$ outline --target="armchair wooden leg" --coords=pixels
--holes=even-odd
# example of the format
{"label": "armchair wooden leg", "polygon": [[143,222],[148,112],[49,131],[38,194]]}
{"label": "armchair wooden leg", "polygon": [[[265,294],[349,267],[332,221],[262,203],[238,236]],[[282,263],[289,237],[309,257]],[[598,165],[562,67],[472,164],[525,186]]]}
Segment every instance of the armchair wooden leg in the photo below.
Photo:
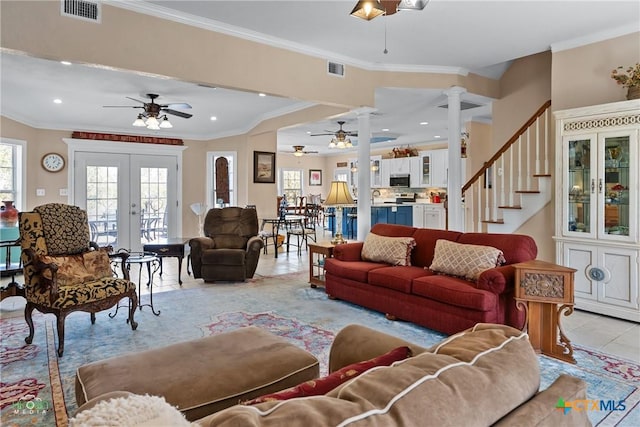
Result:
{"label": "armchair wooden leg", "polygon": [[63,357],[64,347],[64,337],[65,329],[64,331],[65,323],[65,317],[63,314],[59,313],[60,314],[56,314],[57,320],[58,343],[58,350],[57,352],[59,357]]}
{"label": "armchair wooden leg", "polygon": [[25,339],[26,344],[31,344],[34,336],[34,326],[32,318],[32,312],[35,308],[32,303],[28,302],[27,303],[25,307],[25,319],[28,325],[29,329],[29,334]]}
{"label": "armchair wooden leg", "polygon": [[137,294],[134,293],[134,294],[129,297],[130,298],[129,311],[129,317],[127,321],[131,326],[132,330],[136,330],[138,325],[136,321],[134,320],[134,316],[138,302]]}
{"label": "armchair wooden leg", "polygon": [[95,324],[96,318],[96,317],[95,313],[90,313],[91,319],[91,324]]}

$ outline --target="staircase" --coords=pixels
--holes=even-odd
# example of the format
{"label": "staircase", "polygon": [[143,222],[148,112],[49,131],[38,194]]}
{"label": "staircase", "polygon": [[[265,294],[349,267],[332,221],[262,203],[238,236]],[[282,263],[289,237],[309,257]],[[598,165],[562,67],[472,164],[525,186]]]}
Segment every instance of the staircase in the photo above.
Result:
{"label": "staircase", "polygon": [[462,194],[465,205],[465,223],[466,231],[481,232],[512,233],[550,202],[553,191],[549,166],[549,160],[555,151],[552,140],[549,136],[550,126],[550,109],[551,101],[547,101],[484,165],[462,188]]}

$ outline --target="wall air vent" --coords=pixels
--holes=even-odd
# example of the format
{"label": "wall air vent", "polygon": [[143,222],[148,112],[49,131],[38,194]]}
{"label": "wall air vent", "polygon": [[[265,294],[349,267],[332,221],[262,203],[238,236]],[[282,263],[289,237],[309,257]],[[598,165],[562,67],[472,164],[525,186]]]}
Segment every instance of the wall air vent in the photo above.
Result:
{"label": "wall air vent", "polygon": [[344,77],[345,69],[345,68],[344,64],[335,63],[335,62],[328,61],[327,63],[328,69],[327,67],[328,73],[328,74],[341,77]]}
{"label": "wall air vent", "polygon": [[61,0],[61,15],[80,19],[97,23],[101,23],[101,9],[99,1],[73,0]]}
{"label": "wall air vent", "polygon": [[[468,102],[464,101],[461,101],[461,110],[466,110],[476,108],[481,106],[481,105]],[[448,104],[443,104],[438,107],[448,109]]]}

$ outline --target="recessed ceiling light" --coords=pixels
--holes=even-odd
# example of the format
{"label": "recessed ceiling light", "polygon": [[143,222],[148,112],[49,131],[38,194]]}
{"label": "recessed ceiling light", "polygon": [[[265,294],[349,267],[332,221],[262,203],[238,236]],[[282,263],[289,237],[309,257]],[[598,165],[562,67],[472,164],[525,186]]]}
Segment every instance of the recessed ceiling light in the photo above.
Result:
{"label": "recessed ceiling light", "polygon": [[259,93],[260,98],[261,97],[265,97],[267,95],[264,93]]}
{"label": "recessed ceiling light", "polygon": [[308,134],[309,134],[313,133],[310,131],[305,132]]}
{"label": "recessed ceiling light", "polygon": [[68,65],[66,66],[72,65],[71,62],[67,61],[61,61],[59,62],[63,65]]}
{"label": "recessed ceiling light", "polygon": [[53,102],[57,104],[61,104],[62,102],[62,100],[60,99],[54,99]]}
{"label": "recessed ceiling light", "polygon": [[385,128],[381,129],[383,132],[388,132],[389,130],[389,128]]}
{"label": "recessed ceiling light", "polygon": [[435,135],[434,138],[441,138],[441,136],[439,135]]}
{"label": "recessed ceiling light", "polygon": [[421,125],[428,125],[429,123],[425,121],[418,123]]}
{"label": "recessed ceiling light", "polygon": [[211,116],[210,119],[212,121],[216,121],[217,119],[217,117],[215,116]]}

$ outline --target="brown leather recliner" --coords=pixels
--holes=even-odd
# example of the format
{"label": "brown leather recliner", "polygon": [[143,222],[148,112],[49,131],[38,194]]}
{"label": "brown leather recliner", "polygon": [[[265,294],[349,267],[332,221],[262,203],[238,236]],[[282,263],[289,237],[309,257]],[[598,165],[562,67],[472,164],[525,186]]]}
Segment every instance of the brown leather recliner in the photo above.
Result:
{"label": "brown leather recliner", "polygon": [[254,275],[264,243],[258,235],[258,221],[256,208],[227,207],[210,209],[206,215],[203,228],[205,237],[198,237],[190,240],[192,270],[195,278],[203,278],[205,282],[220,281],[244,281]]}

